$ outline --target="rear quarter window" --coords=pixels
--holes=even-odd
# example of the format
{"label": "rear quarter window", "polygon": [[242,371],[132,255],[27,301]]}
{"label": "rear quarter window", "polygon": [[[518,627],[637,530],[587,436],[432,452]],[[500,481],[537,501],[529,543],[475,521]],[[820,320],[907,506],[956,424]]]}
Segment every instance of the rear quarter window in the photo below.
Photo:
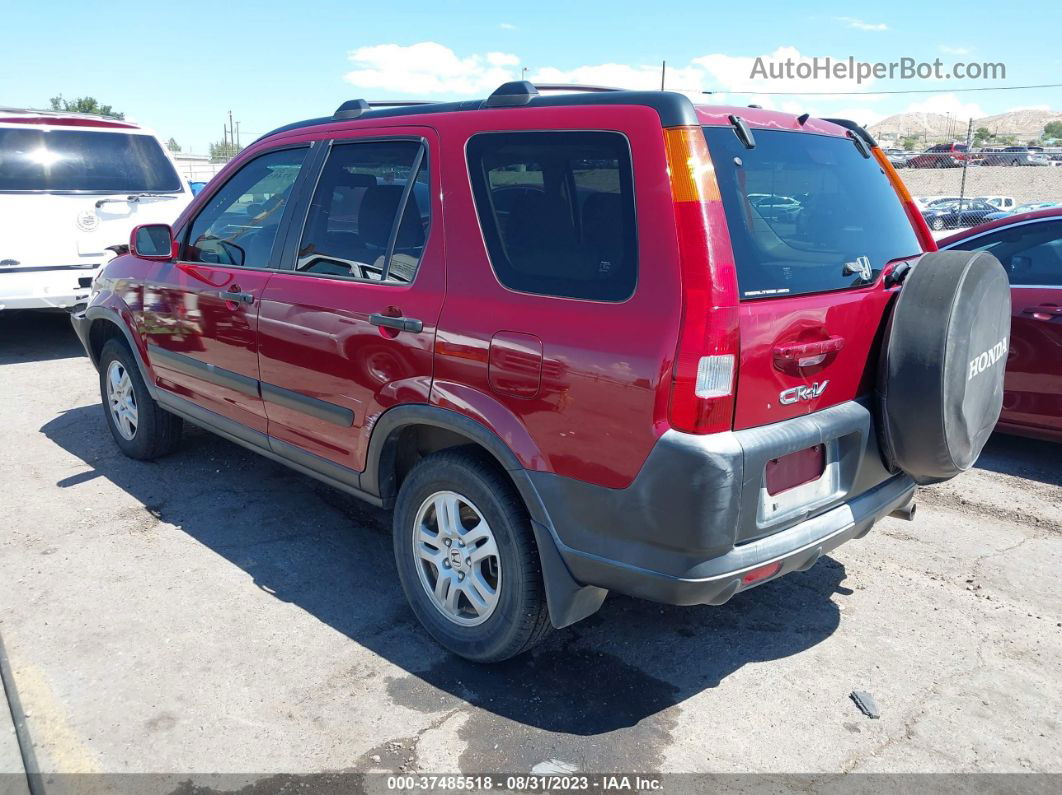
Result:
{"label": "rear quarter window", "polygon": [[631,157],[626,137],[614,132],[520,132],[478,134],[468,141],[468,162],[476,207],[490,260],[499,281],[509,289],[535,294],[601,301],[623,301],[632,295],[637,277],[637,249]]}
{"label": "rear quarter window", "polygon": [[855,288],[874,282],[887,262],[921,253],[921,247],[899,197],[874,158],[864,158],[849,138],[776,130],[755,130],[756,147],[746,150],[730,127],[707,127],[705,131],[716,172],[732,244],[741,296],[745,300]]}

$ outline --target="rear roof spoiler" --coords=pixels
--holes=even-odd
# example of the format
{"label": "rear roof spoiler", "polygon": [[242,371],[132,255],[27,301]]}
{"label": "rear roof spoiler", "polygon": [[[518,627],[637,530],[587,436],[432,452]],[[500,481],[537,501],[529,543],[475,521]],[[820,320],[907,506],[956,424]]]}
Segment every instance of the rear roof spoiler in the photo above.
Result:
{"label": "rear roof spoiler", "polygon": [[869,147],[873,148],[879,146],[873,137],[866,129],[852,121],[847,119],[833,118],[824,118],[823,120],[845,128],[863,140]]}

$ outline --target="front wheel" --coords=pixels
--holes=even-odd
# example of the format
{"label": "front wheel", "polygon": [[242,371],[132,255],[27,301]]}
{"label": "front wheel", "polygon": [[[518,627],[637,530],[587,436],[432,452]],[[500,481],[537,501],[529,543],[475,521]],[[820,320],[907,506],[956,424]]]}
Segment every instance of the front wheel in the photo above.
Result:
{"label": "front wheel", "polygon": [[933,230],[938,231],[943,230],[945,226],[943,219],[938,218],[933,220],[931,225]]}
{"label": "front wheel", "polygon": [[540,642],[551,629],[538,554],[527,510],[511,482],[486,457],[466,448],[444,451],[428,456],[415,466],[401,486],[394,515],[394,548],[400,581],[409,604],[419,621],[440,644],[462,657],[478,662],[497,662],[518,655]]}
{"label": "front wheel", "polygon": [[105,344],[100,355],[99,366],[101,393],[105,417],[114,440],[125,455],[135,459],[150,460],[172,452],[179,445],[182,429],[182,420],[159,407],[150,394],[129,348],[113,338]]}

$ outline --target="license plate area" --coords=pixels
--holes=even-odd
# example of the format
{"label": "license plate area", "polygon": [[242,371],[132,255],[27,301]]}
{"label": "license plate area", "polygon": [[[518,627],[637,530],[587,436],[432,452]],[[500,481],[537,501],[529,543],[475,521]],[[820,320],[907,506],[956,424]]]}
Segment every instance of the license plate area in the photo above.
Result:
{"label": "license plate area", "polygon": [[805,516],[813,511],[842,497],[846,492],[841,475],[840,439],[833,439],[766,461],[760,490],[757,523],[762,528],[772,526],[793,518]]}

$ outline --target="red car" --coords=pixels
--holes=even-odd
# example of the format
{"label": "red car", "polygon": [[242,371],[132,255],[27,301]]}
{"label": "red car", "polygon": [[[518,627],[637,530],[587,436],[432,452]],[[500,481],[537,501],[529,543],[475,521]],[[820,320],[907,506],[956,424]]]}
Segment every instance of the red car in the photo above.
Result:
{"label": "red car", "polygon": [[[1003,268],[988,254],[928,253],[935,267],[909,267],[933,242],[917,210],[874,139],[856,125],[750,108],[697,107],[678,93],[621,91],[548,95],[518,81],[503,85],[487,99],[374,110],[362,99],[344,103],[332,116],[291,124],[262,137],[226,166],[172,226],[141,226],[95,282],[93,298],[72,322],[99,372],[104,416],[117,446],[132,458],[150,459],[174,450],[186,420],[393,512],[397,577],[418,620],[444,646],[475,661],[503,660],[597,610],[609,590],[672,604],[719,604],[753,586],[800,569],[894,512],[909,516],[917,482],[945,481],[973,463],[999,413],[1003,369],[997,355],[1009,332],[1009,293]],[[751,198],[783,196],[793,212],[760,214]]]}
{"label": "red car", "polygon": [[1007,271],[1011,286],[1013,307],[1011,341],[1006,370],[1004,403],[998,430],[1062,442],[1062,208],[1051,208],[1008,217],[958,233],[939,241],[940,248],[990,252],[999,259]]}

